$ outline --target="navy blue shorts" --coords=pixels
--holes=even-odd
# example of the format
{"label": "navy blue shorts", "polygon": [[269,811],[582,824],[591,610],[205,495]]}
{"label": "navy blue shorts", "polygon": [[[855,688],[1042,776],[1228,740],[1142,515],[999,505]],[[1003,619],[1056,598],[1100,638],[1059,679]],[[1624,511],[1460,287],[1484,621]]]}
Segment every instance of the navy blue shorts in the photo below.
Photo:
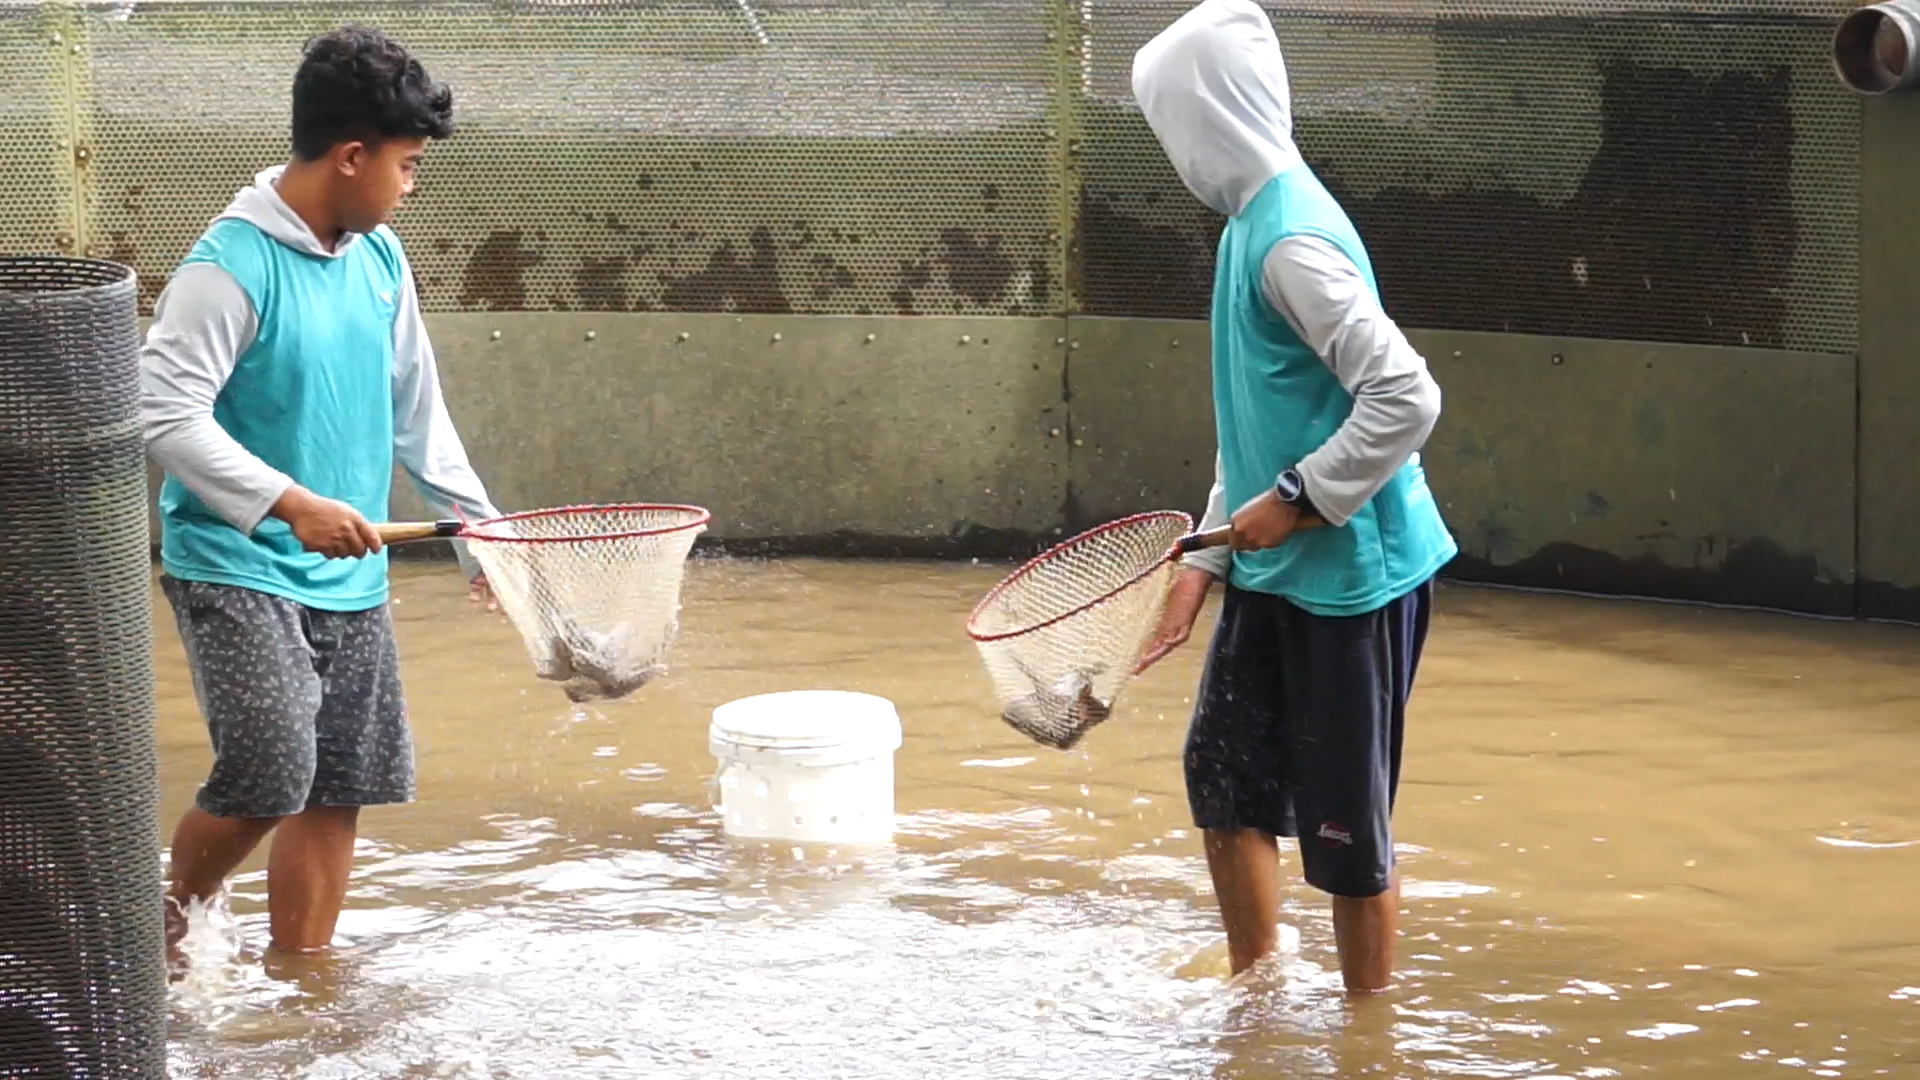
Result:
{"label": "navy blue shorts", "polygon": [[1210,651],[1185,749],[1186,784],[1195,826],[1207,830],[1256,829],[1275,836],[1296,837],[1307,882],[1338,897],[1370,897],[1388,888],[1393,857],[1390,821],[1399,777],[1406,706],[1430,621],[1431,581],[1373,612],[1353,617],[1317,617],[1279,597],[1229,587]]}

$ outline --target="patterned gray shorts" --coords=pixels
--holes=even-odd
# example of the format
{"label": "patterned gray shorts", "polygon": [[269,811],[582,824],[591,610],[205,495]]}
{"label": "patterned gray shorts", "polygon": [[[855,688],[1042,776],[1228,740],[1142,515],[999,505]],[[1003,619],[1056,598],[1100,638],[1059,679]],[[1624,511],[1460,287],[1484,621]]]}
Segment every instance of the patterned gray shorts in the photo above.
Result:
{"label": "patterned gray shorts", "polygon": [[388,607],[348,613],[317,610],[254,589],[162,577],[161,586],[175,614],[215,757],[211,773],[195,798],[198,807],[215,816],[238,818],[278,817],[297,813],[310,806],[363,806],[409,802],[414,797],[414,770],[410,731],[399,676],[397,651]]}

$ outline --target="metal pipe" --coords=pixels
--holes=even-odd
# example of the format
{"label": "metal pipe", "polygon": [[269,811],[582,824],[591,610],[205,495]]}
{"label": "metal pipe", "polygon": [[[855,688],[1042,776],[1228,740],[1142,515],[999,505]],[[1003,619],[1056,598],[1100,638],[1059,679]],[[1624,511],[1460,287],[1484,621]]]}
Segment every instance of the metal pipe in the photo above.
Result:
{"label": "metal pipe", "polygon": [[1920,3],[1915,0],[1890,0],[1853,10],[1838,23],[1833,37],[1832,56],[1835,70],[1843,84],[1860,94],[1877,95],[1912,86],[1920,79]]}

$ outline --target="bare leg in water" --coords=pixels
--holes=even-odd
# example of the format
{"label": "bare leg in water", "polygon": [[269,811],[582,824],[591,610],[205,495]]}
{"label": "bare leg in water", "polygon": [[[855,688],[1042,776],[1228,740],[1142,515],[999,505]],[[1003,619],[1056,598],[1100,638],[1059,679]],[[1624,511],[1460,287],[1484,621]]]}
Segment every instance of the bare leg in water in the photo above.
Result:
{"label": "bare leg in water", "polygon": [[1350,993],[1376,993],[1386,990],[1391,982],[1394,963],[1394,944],[1398,933],[1399,871],[1391,870],[1387,890],[1373,897],[1359,898],[1335,896],[1332,902],[1333,921],[1345,985]]}
{"label": "bare leg in water", "polygon": [[1238,976],[1274,949],[1277,943],[1279,897],[1277,844],[1275,838],[1256,829],[1205,830],[1204,844],[1218,905],[1227,934],[1232,973]]}
{"label": "bare leg in water", "polygon": [[312,807],[301,813],[279,818],[221,818],[194,807],[181,819],[174,836],[166,919],[166,938],[169,957],[179,961],[179,945],[187,930],[186,908],[190,901],[208,902],[268,833],[279,827],[269,854],[268,877],[271,947],[280,951],[309,952],[325,948],[331,941],[345,895],[352,859],[358,812],[356,807]]}
{"label": "bare leg in water", "polygon": [[177,964],[183,960],[178,948],[188,929],[187,908],[192,901],[207,902],[219,891],[228,875],[237,868],[282,818],[220,818],[196,807],[186,813],[176,827],[172,845],[169,888],[165,910],[166,945],[170,961]]}
{"label": "bare leg in water", "polygon": [[269,853],[268,880],[272,947],[283,952],[313,952],[330,946],[348,887],[357,829],[358,807],[315,806],[282,821]]}
{"label": "bare leg in water", "polygon": [[[1205,850],[1221,914],[1226,929],[1233,974],[1241,974],[1276,947],[1278,934],[1279,885],[1277,843],[1274,837],[1258,830],[1206,830]],[[1397,935],[1398,874],[1395,870],[1387,892],[1368,898],[1333,897],[1333,920],[1345,987],[1351,993],[1370,993],[1386,989],[1391,980],[1394,940]]]}

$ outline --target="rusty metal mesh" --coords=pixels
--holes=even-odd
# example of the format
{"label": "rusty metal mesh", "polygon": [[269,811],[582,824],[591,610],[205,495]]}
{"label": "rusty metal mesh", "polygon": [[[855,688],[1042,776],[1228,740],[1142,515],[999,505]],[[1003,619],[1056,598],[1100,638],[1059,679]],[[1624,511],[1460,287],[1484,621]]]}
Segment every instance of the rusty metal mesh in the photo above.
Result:
{"label": "rusty metal mesh", "polygon": [[397,218],[430,310],[662,310],[770,313],[1019,314],[1061,310],[1058,140],[1048,135],[1057,68],[1048,50],[1048,6],[1023,0],[969,0],[969,4],[668,0],[656,3],[172,3],[99,10],[87,16],[97,246],[101,252],[141,268],[152,295],[210,217],[258,170],[285,158],[289,86],[305,37],[355,20],[397,37],[454,90],[460,134],[429,153],[415,197]]}
{"label": "rusty metal mesh", "polygon": [[1159,511],[1117,520],[1075,536],[1019,567],[978,603],[966,624],[1003,707],[1002,720],[1041,745],[1067,750],[1109,717],[1161,615],[1176,568],[1174,546],[1193,526],[1192,518],[1181,512]]}
{"label": "rusty metal mesh", "polygon": [[[390,30],[455,86],[462,134],[430,155],[419,194],[398,219],[432,311],[599,310],[873,314],[1060,314],[1204,317],[1217,221],[1183,191],[1132,105],[1127,76],[1134,50],[1184,9],[1187,0],[970,0],[960,3],[801,0],[425,3],[0,3],[0,250],[50,251],[59,236],[140,269],[147,304],[200,229],[253,172],[284,157],[288,84],[304,37],[351,19]],[[1827,42],[1844,0],[1691,0],[1683,10],[1649,0],[1313,3],[1268,6],[1290,60],[1299,143],[1367,237],[1389,309],[1409,326],[1842,351],[1855,347],[1858,101],[1832,76]]]}
{"label": "rusty metal mesh", "polygon": [[124,268],[90,261],[0,257],[0,555],[0,1076],[26,1078],[164,1078],[165,994],[161,908],[158,806],[145,465],[137,413],[137,331],[134,281]]}
{"label": "rusty metal mesh", "polygon": [[[1368,244],[1388,310],[1408,326],[1850,352],[1856,343],[1858,102],[1834,78],[1827,55],[1833,20],[1851,5],[1837,1],[1651,3],[1645,1],[1265,4],[1288,61],[1298,139],[1304,155],[1348,209]],[[1219,221],[1185,192],[1132,104],[1129,81],[1133,52],[1189,6],[1184,0],[1092,0],[1078,227],[1077,300],[1086,312],[1204,318]]]}
{"label": "rusty metal mesh", "polygon": [[70,119],[65,113],[69,99],[64,35],[38,6],[0,4],[0,253],[54,253],[74,244],[75,208],[73,148],[61,142]]}

